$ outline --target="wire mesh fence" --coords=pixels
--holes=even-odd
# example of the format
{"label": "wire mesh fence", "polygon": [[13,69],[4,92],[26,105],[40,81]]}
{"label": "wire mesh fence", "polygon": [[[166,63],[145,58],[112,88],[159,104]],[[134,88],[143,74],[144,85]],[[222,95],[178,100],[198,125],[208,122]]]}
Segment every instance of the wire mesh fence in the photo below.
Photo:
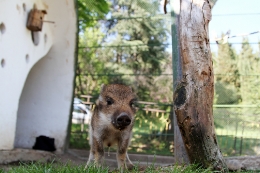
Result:
{"label": "wire mesh fence", "polygon": [[[92,17],[93,22],[91,26],[87,27],[79,33],[78,62],[76,81],[75,95],[91,107],[95,102],[99,92],[100,85],[103,83],[123,83],[131,85],[137,93],[140,101],[136,116],[133,136],[130,148],[130,152],[136,153],[156,154],[163,155],[173,155],[174,145],[172,96],[173,92],[171,48],[171,14],[164,15],[162,5],[156,0],[134,0],[132,1],[109,1],[111,9],[103,18],[95,18],[95,14]],[[229,44],[225,45],[219,45],[219,51],[218,55],[214,56],[215,80],[215,96],[213,109],[214,113],[215,126],[218,142],[224,156],[251,155],[260,155],[260,136],[258,135],[260,128],[260,90],[258,86],[260,85],[259,57],[249,55],[236,55]],[[88,140],[88,123],[81,118],[85,116],[84,114],[73,119],[80,119],[72,124],[70,143],[70,147],[89,149]],[[84,19],[79,18],[79,24],[86,22]],[[83,95],[92,95],[89,98],[81,97]],[[88,3],[94,3],[94,1],[85,1]]]}
{"label": "wire mesh fence", "polygon": [[[260,138],[259,134],[260,127],[259,114],[249,114],[249,112],[243,112],[249,108],[244,108],[238,107],[234,108],[233,106],[219,107],[215,104],[214,111],[214,115],[216,130],[220,147],[221,147],[222,153],[227,156],[246,155],[260,155]],[[260,109],[258,108],[252,108],[255,109]]]}
{"label": "wire mesh fence", "polygon": [[[135,118],[135,124],[133,130],[133,134],[130,147],[129,148],[129,152],[134,153],[156,154],[159,155],[172,155],[173,153],[174,142],[173,141],[174,134],[173,133],[172,122],[173,124],[172,106],[167,104],[159,104],[152,102],[147,102],[139,101],[138,103],[137,112]],[[78,120],[79,123],[74,123],[72,124],[71,136],[70,141],[70,147],[74,148],[78,148],[89,149],[88,139],[88,127],[89,123],[84,122],[83,118],[79,118],[75,116],[74,121]]]}
{"label": "wire mesh fence", "polygon": [[[260,109],[257,105],[245,105],[233,104],[225,105],[215,104],[213,107],[215,127],[218,141],[220,148],[224,156],[256,155],[260,155],[260,138],[259,134],[260,126],[260,117],[259,113]],[[140,105],[136,115],[132,141],[129,150],[130,152],[135,153],[157,154],[162,155],[174,155],[174,134],[172,126],[173,122],[173,111],[172,104],[162,104],[147,102],[140,102]],[[88,123],[85,122],[82,129],[82,125],[73,123],[71,134],[71,147],[89,149],[88,140]],[[228,93],[223,97],[229,97],[233,93]]]}
{"label": "wire mesh fence", "polygon": [[[239,75],[239,89],[236,89],[235,84],[231,82],[227,83],[223,86],[216,84],[215,87],[215,102],[220,104],[214,104],[214,115],[216,131],[218,138],[219,144],[223,153],[227,156],[246,155],[260,155],[260,138],[259,134],[260,126],[260,118],[259,95],[259,79],[260,75]],[[218,79],[218,77],[224,75],[216,75],[215,78]],[[218,81],[214,82],[218,84]]]}

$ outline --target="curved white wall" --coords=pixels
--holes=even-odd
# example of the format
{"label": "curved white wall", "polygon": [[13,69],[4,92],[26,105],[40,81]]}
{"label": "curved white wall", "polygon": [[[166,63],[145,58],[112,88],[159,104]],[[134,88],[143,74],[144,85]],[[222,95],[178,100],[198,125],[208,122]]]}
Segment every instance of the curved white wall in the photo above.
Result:
{"label": "curved white wall", "polygon": [[[0,62],[5,62],[0,65],[0,139],[0,149],[11,149],[15,147],[24,148],[32,148],[36,137],[40,135],[44,135],[54,137],[56,146],[58,151],[62,151],[65,145],[65,141],[69,122],[70,108],[73,90],[74,64],[74,57],[76,38],[76,15],[75,11],[74,0],[13,0],[11,1],[0,1]],[[44,23],[42,31],[38,33],[39,37],[39,44],[36,45],[32,42],[31,33],[25,26],[28,14],[28,12],[32,9],[34,4],[41,10],[46,10],[47,14],[44,18],[44,20],[54,21],[56,24]],[[5,27],[5,31],[1,33],[1,22]]]}

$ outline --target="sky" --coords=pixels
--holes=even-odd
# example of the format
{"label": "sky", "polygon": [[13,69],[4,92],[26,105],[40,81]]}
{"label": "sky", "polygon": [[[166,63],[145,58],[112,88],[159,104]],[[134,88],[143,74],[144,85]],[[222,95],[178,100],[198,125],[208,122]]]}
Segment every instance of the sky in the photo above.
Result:
{"label": "sky", "polygon": [[[212,19],[209,25],[209,29],[210,43],[214,43],[214,37],[216,36],[220,37],[222,33],[226,33],[230,29],[230,36],[246,33],[252,33],[250,32],[260,31],[260,0],[218,0],[212,10]],[[256,33],[258,34],[248,35],[249,43],[258,43],[260,40],[260,33]],[[242,43],[242,37],[237,37],[235,38],[231,38],[227,41],[230,43]],[[211,44],[211,48],[212,52],[217,52],[217,45],[215,44]],[[234,46],[238,53],[241,48],[241,44],[233,44],[233,48]],[[251,44],[256,52],[259,49],[257,44]],[[238,14],[240,15],[233,15]]]}

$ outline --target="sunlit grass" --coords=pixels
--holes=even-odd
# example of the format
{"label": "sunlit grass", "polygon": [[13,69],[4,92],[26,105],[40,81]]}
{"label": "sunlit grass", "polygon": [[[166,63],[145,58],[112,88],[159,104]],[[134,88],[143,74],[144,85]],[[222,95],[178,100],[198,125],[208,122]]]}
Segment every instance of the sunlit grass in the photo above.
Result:
{"label": "sunlit grass", "polygon": [[[108,167],[97,167],[93,165],[88,166],[86,169],[84,165],[82,165],[76,166],[69,163],[65,164],[51,162],[53,163],[20,163],[18,166],[14,166],[10,168],[11,169],[5,171],[0,169],[0,173],[119,173],[119,171],[117,170],[111,170],[110,171]],[[137,165],[132,169],[130,170],[125,170],[124,173],[212,173],[217,171],[212,171],[208,169],[202,169],[195,165],[183,166],[177,166],[179,165],[164,167],[159,167],[152,165],[145,168]],[[252,173],[255,171],[246,171],[248,172],[243,172],[246,173]]]}
{"label": "sunlit grass", "polygon": [[[46,164],[38,163],[20,163],[20,165],[19,166],[15,166],[13,167],[7,171],[5,173],[85,173],[83,172],[92,173],[108,173],[109,171],[109,169],[100,167],[90,166],[85,169],[85,165],[75,166],[69,163],[65,164],[57,163],[44,163]],[[5,170],[0,170],[0,173],[3,173],[5,172],[3,171]]]}

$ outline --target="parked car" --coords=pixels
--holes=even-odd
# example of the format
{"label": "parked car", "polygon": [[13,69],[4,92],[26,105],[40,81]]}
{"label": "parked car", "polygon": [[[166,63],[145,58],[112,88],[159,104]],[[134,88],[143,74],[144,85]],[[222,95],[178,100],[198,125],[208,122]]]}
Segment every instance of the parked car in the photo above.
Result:
{"label": "parked car", "polygon": [[72,123],[77,124],[83,124],[81,123],[88,124],[90,121],[90,119],[92,115],[92,113],[90,109],[87,105],[84,104],[82,100],[78,98],[74,98],[73,107],[72,119]]}

